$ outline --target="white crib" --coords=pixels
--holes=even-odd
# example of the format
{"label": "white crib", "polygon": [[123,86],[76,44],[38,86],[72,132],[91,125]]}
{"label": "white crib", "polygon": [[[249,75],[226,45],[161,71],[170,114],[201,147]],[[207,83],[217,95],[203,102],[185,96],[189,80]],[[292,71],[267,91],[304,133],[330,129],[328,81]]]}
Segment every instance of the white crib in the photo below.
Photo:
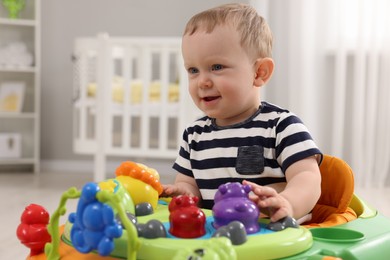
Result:
{"label": "white crib", "polygon": [[174,159],[177,155],[178,149],[183,130],[186,125],[200,115],[190,99],[187,88],[187,79],[186,72],[182,63],[180,38],[128,38],[110,37],[104,33],[94,38],[80,38],[75,41],[74,52],[74,115],[73,144],[74,152],[78,154],[94,154],[94,181],[100,181],[105,179],[106,161],[108,156]]}

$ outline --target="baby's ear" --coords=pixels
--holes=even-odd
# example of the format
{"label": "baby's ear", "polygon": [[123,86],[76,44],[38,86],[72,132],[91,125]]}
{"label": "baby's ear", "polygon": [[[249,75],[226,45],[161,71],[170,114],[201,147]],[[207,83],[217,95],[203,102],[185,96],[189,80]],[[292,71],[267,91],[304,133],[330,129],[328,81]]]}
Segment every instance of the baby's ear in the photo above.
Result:
{"label": "baby's ear", "polygon": [[272,76],[274,68],[274,63],[272,59],[270,58],[260,58],[255,61],[254,68],[255,69],[254,86],[260,87],[266,84]]}

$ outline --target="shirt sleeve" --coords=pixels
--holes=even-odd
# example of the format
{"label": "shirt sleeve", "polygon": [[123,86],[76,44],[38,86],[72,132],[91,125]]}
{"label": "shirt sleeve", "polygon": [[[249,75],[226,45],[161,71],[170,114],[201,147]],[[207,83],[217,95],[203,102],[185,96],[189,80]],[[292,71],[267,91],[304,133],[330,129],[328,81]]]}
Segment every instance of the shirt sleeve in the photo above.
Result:
{"label": "shirt sleeve", "polygon": [[276,137],[275,152],[278,163],[281,165],[283,173],[285,172],[289,166],[298,161],[314,155],[320,155],[319,163],[322,159],[322,153],[317,146],[307,128],[303,123],[298,117],[291,113],[286,113],[283,117],[282,115],[279,121],[276,128]]}
{"label": "shirt sleeve", "polygon": [[190,147],[188,137],[189,135],[187,129],[183,132],[183,138],[182,138],[178,156],[175,161],[173,165],[173,169],[174,169],[178,172],[183,174],[187,176],[194,177],[192,170],[190,158]]}

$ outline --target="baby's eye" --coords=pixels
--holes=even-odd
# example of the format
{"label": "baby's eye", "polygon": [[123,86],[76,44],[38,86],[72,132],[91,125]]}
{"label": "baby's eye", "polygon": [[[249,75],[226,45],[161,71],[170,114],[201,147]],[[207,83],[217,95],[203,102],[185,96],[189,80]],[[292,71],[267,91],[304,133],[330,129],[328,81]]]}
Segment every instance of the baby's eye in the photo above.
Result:
{"label": "baby's eye", "polygon": [[220,64],[214,64],[214,66],[213,64],[211,68],[213,72],[214,71],[220,70],[224,68],[224,66]]}
{"label": "baby's eye", "polygon": [[197,69],[193,67],[189,68],[187,70],[189,74],[194,74],[198,73],[198,69]]}

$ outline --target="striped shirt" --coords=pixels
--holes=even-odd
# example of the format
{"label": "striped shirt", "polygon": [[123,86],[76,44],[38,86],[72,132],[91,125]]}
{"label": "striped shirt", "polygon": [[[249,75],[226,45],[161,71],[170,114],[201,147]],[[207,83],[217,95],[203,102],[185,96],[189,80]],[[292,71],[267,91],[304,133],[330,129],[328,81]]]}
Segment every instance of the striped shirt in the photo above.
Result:
{"label": "striped shirt", "polygon": [[195,178],[202,197],[202,207],[212,209],[214,196],[220,184],[231,182],[241,182],[245,179],[263,185],[282,182],[286,182],[285,172],[288,167],[299,160],[321,153],[307,129],[300,119],[289,111],[266,102],[262,102],[260,108],[253,116],[241,123],[225,127],[216,126],[215,120],[206,116],[196,121],[184,130],[179,154],[173,166],[175,170],[185,175]]}

